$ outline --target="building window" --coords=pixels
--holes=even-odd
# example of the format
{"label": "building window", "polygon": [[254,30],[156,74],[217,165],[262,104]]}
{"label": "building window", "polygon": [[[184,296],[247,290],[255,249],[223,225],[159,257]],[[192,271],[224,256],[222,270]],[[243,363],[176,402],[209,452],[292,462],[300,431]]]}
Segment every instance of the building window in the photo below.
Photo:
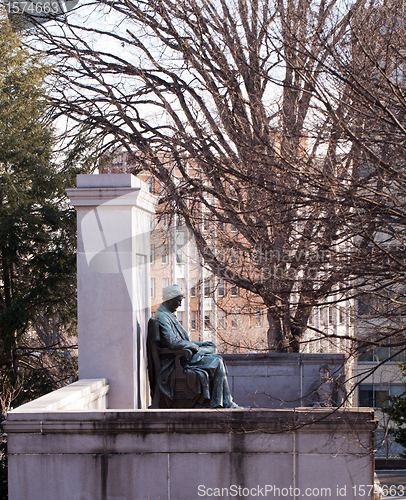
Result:
{"label": "building window", "polygon": [[366,294],[362,294],[361,296],[357,298],[357,315],[361,316],[374,314],[373,313],[373,301],[371,296]]}
{"label": "building window", "polygon": [[204,296],[206,297],[210,297],[211,295],[211,279],[209,278],[204,278]]}
{"label": "building window", "polygon": [[231,288],[231,296],[235,297],[238,296],[238,287],[236,285],[232,285]]}
{"label": "building window", "polygon": [[331,304],[328,308],[328,321],[330,325],[333,325],[334,323],[334,309],[332,305]]}
{"label": "building window", "polygon": [[169,279],[167,278],[162,278],[162,290],[163,290],[167,287],[169,286]]}
{"label": "building window", "polygon": [[345,320],[345,316],[343,307],[339,307],[339,322],[340,324],[344,324]]}
{"label": "building window", "polygon": [[237,228],[232,224],[230,224],[230,232],[234,232],[233,233],[237,232]]}
{"label": "building window", "polygon": [[405,352],[402,347],[392,347],[388,345],[379,347],[367,346],[362,347],[359,351],[360,353],[358,357],[358,362],[373,362],[377,363],[388,360],[391,362],[404,362],[406,359]]}
{"label": "building window", "polygon": [[155,296],[155,278],[151,278],[151,298],[154,298]]}
{"label": "building window", "polygon": [[320,307],[319,310],[319,321],[321,325],[325,325],[326,323],[326,308],[324,307]]}
{"label": "building window", "polygon": [[313,326],[314,324],[314,309],[312,309],[309,315],[308,320],[308,324],[309,326]]}
{"label": "building window", "polygon": [[218,322],[219,328],[225,328],[226,326],[226,318],[225,313],[223,310],[219,310],[218,313]]}
{"label": "building window", "polygon": [[197,289],[197,280],[194,278],[192,278],[191,281],[191,295],[192,297],[196,297]]}
{"label": "building window", "polygon": [[177,311],[177,319],[179,323],[183,326],[183,319],[184,313],[181,311]]}
{"label": "building window", "polygon": [[166,264],[167,262],[167,250],[166,245],[163,245],[161,250],[162,260],[162,264]]}
{"label": "building window", "polygon": [[234,311],[231,314],[231,327],[233,328],[237,328],[238,326],[238,313]]}
{"label": "building window", "polygon": [[257,327],[260,327],[262,324],[262,317],[260,309],[255,312],[255,323]]}
{"label": "building window", "polygon": [[374,360],[374,351],[373,347],[366,346],[361,348],[360,347],[359,353],[360,351],[360,355],[358,357],[358,361],[367,362],[373,362]]}
{"label": "building window", "polygon": [[218,288],[218,294],[221,298],[222,297],[225,295],[225,283],[223,278],[221,278],[219,279]]}
{"label": "building window", "polygon": [[207,311],[205,312],[204,313],[204,328],[207,329],[211,329],[211,312]]}
{"label": "building window", "polygon": [[405,391],[405,386],[400,384],[360,384],[358,388],[359,394],[359,406],[366,407],[379,408],[388,404],[389,398],[391,396],[397,396],[402,395]]}
{"label": "building window", "polygon": [[235,248],[231,248],[230,253],[230,262],[233,264],[238,264],[238,256],[237,252]]}
{"label": "building window", "polygon": [[362,293],[357,299],[357,316],[370,316],[389,315],[398,316],[406,314],[404,299],[405,293],[401,290],[384,290],[379,293]]}
{"label": "building window", "polygon": [[[357,316],[370,316],[383,314],[387,314],[395,312],[392,308],[393,302],[391,301],[390,292],[386,291],[382,291],[381,294],[364,293],[360,295],[357,299]],[[398,308],[396,311],[396,314],[403,314],[402,310]]]}
{"label": "building window", "polygon": [[167,221],[168,219],[166,214],[161,214],[161,224],[163,228],[166,228],[167,226]]}
{"label": "building window", "polygon": [[150,248],[150,263],[153,264],[155,263],[155,245],[152,245],[151,243]]}
{"label": "building window", "polygon": [[209,215],[204,215],[203,218],[203,227],[204,231],[209,231],[211,227],[211,223],[210,220]]}
{"label": "building window", "polygon": [[195,330],[196,329],[197,329],[197,311],[191,311],[191,329]]}
{"label": "building window", "polygon": [[190,256],[191,260],[196,261],[196,245],[192,243],[190,247]]}
{"label": "building window", "polygon": [[153,193],[154,191],[154,179],[153,177],[149,177],[147,181],[149,193]]}
{"label": "building window", "polygon": [[182,278],[178,278],[176,281],[177,284],[181,290],[183,294],[185,293],[184,290],[184,279]]}
{"label": "building window", "polygon": [[178,264],[182,264],[183,262],[183,258],[182,245],[176,245],[176,263]]}

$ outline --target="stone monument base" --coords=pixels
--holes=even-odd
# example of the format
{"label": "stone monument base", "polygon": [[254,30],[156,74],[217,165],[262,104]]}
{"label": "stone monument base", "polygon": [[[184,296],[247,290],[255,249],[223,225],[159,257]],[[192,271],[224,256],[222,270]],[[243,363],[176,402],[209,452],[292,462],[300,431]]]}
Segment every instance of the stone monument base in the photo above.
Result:
{"label": "stone monument base", "polygon": [[95,392],[106,399],[105,381],[89,381],[90,389],[86,391],[86,380],[58,391],[9,412],[5,426],[8,436],[10,500],[193,500],[201,498],[287,498],[358,499],[361,485],[373,484],[374,470],[372,447],[372,439],[375,421],[370,409],[345,409],[341,410],[298,408],[294,409],[190,410],[109,410],[95,409]]}

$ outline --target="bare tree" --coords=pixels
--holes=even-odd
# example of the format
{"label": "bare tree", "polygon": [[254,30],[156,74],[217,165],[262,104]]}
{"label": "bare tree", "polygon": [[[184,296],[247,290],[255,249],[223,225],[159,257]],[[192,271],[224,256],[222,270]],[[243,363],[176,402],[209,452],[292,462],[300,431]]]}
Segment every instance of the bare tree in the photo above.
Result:
{"label": "bare tree", "polygon": [[357,190],[354,198],[354,212],[353,225],[356,236],[353,242],[355,249],[353,262],[362,271],[353,275],[357,278],[358,310],[362,317],[358,319],[358,331],[360,336],[379,345],[389,342],[397,349],[393,356],[404,350],[405,340],[405,180],[405,54],[403,49],[405,41],[405,21],[403,3],[395,1],[367,4],[360,9],[351,22],[348,38],[351,50],[337,47],[329,47],[331,58],[326,69],[347,87],[349,98],[345,108],[351,110],[354,119],[347,123],[337,115],[336,121],[347,136],[351,137],[354,147],[353,167]]}
{"label": "bare tree", "polygon": [[[159,0],[153,1],[103,0],[97,4],[85,3],[63,23],[38,26],[35,36],[55,63],[53,103],[57,116],[61,114],[105,140],[106,150],[121,146],[134,156],[135,172],[148,171],[165,187],[160,200],[168,211],[182,216],[207,266],[217,276],[237,285],[266,306],[269,325],[267,347],[281,351],[297,351],[315,305],[337,304],[362,292],[378,294],[380,290],[389,290],[403,268],[403,250],[396,243],[392,252],[380,237],[386,233],[391,241],[402,232],[404,183],[399,175],[398,158],[403,156],[403,118],[393,111],[393,99],[404,109],[402,82],[393,87],[392,77],[380,67],[382,54],[373,52],[374,34],[366,36],[365,19],[373,27],[377,6],[358,0],[347,6],[335,1],[309,2],[302,0],[179,1]],[[388,145],[382,135],[391,134],[395,127],[398,143]],[[401,57],[399,38],[394,49],[388,49],[388,58]],[[393,158],[389,150],[393,147],[397,152]],[[375,128],[368,134],[368,126],[373,123]],[[370,79],[371,67],[377,76]]]}

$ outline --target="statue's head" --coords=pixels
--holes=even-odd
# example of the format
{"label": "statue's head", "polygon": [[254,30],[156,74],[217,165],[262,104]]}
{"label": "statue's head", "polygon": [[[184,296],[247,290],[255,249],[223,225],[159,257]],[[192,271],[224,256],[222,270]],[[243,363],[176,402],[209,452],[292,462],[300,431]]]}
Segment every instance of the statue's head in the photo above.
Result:
{"label": "statue's head", "polygon": [[168,309],[173,312],[180,306],[183,298],[183,293],[180,287],[176,284],[164,288],[163,293],[163,302]]}
{"label": "statue's head", "polygon": [[318,372],[319,370],[320,376],[323,380],[327,380],[330,377],[331,369],[329,365],[325,363],[322,363],[319,367]]}

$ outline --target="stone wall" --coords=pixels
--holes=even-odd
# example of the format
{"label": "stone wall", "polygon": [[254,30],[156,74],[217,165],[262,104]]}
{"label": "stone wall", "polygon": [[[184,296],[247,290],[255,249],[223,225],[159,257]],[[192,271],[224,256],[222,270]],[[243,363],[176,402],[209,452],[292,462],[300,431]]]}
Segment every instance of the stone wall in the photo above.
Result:
{"label": "stone wall", "polygon": [[267,354],[235,354],[223,355],[228,369],[230,386],[234,399],[239,405],[252,408],[292,408],[306,405],[306,400],[309,393],[309,387],[311,383],[319,378],[319,366],[323,363],[330,364],[332,376],[337,376],[344,373],[344,364],[345,358],[343,354],[295,354],[269,353]]}
{"label": "stone wall", "polygon": [[37,406],[36,411],[26,405],[10,412],[5,425],[8,436],[9,468],[9,500],[193,500],[212,497],[233,498],[279,497],[286,498],[355,499],[360,485],[373,484],[372,434],[375,424],[372,411],[365,409],[330,410],[301,408],[280,410],[257,409],[245,410],[116,410],[94,411],[48,411]]}

